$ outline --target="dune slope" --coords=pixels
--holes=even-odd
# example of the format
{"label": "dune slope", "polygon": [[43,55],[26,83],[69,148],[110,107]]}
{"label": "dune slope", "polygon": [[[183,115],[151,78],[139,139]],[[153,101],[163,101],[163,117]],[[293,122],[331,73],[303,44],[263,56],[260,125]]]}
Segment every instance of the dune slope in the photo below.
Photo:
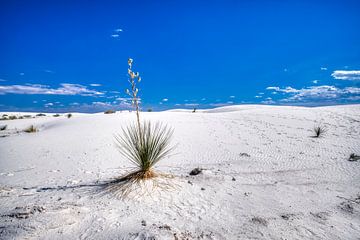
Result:
{"label": "dune slope", "polygon": [[[30,119],[0,121],[0,126],[7,125],[7,129],[0,132],[0,178],[0,239],[356,239],[360,238],[360,161],[347,161],[351,153],[360,154],[360,105],[356,105],[310,108],[249,105],[227,107],[210,110],[154,112],[142,114],[143,119],[165,122],[174,128],[174,144],[178,144],[174,155],[157,164],[156,170],[173,175],[160,187],[150,188],[143,186],[141,192],[124,199],[117,198],[114,194],[102,191],[101,183],[125,173],[132,167],[119,153],[114,142],[114,134],[121,134],[121,129],[135,119],[134,113],[120,112],[113,114],[73,114],[72,118],[47,116]],[[322,138],[313,138],[313,126],[321,122],[328,130]],[[34,133],[25,133],[20,130],[34,124],[39,131]],[[191,177],[188,172],[197,167],[203,169],[201,173]]]}

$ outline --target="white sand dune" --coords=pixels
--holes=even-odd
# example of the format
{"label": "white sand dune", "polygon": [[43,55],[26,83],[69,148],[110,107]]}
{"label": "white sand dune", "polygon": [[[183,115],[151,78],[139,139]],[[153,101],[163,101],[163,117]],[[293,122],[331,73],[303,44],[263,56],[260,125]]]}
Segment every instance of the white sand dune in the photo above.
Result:
{"label": "white sand dune", "polygon": [[[116,198],[114,194],[103,191],[102,182],[124,174],[131,166],[119,153],[114,143],[114,134],[121,133],[121,128],[135,119],[135,113],[124,112],[113,114],[73,114],[72,118],[47,116],[28,119],[0,121],[0,126],[7,125],[7,129],[0,132],[0,166],[0,239],[360,239],[360,161],[347,161],[351,153],[360,154],[360,105],[351,105],[313,108],[246,105],[198,111],[192,114],[190,110],[142,113],[142,118],[153,121],[161,121],[175,128],[173,143],[177,144],[176,154],[157,164],[156,170],[175,176],[157,188],[141,187],[139,195],[135,194],[124,199]],[[313,138],[312,127],[321,122],[328,130],[323,138]],[[32,124],[40,130],[35,133],[25,133],[20,131]],[[189,177],[189,172],[196,167],[204,169],[199,175]]]}

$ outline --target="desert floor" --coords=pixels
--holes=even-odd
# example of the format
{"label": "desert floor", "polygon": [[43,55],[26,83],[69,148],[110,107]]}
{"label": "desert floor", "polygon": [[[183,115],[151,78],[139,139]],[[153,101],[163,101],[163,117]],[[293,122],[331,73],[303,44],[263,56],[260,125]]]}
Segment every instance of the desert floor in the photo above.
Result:
{"label": "desert floor", "polygon": [[[135,120],[135,113],[126,111],[109,114],[75,114],[69,119],[64,115],[53,117],[51,113],[46,116],[26,119],[0,121],[0,126],[7,125],[7,129],[0,132],[0,218],[0,239],[333,239],[360,239],[360,161],[348,161],[351,152],[360,155],[360,105],[353,105],[311,108],[276,106],[244,105],[192,112],[188,110],[176,110],[161,112],[141,113],[142,119],[163,122],[174,128],[173,143],[177,145],[174,155],[159,162],[155,169],[165,176],[148,181],[136,189],[131,186],[129,195],[120,197],[117,191],[107,188],[108,181],[131,171],[131,164],[120,155],[115,143],[114,134],[121,134],[121,128]],[[313,138],[313,127],[320,123],[328,129],[322,138]],[[26,133],[21,131],[33,124],[40,131],[33,133]],[[199,175],[190,176],[188,172],[197,167],[203,169]]]}

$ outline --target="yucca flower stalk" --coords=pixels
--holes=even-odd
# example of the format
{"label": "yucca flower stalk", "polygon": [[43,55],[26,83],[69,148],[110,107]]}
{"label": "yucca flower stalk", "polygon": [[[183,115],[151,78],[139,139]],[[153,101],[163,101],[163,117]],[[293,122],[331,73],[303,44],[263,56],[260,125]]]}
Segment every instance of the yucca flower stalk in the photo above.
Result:
{"label": "yucca flower stalk", "polygon": [[138,84],[141,80],[141,77],[139,76],[139,72],[136,72],[136,73],[132,71],[132,67],[133,59],[129,58],[128,61],[128,67],[129,65],[128,72],[129,78],[128,82],[130,83],[131,87],[131,91],[128,89],[126,89],[126,93],[132,98],[132,104],[135,108],[136,112],[138,129],[140,130],[141,128],[140,123],[139,104],[139,100],[138,96],[139,90],[137,87],[137,82]]}

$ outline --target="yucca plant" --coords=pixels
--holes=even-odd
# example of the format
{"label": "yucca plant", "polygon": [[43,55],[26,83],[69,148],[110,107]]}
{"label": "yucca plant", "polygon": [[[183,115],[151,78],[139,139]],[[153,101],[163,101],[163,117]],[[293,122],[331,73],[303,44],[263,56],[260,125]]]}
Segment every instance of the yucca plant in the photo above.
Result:
{"label": "yucca plant", "polygon": [[38,131],[36,127],[33,125],[30,126],[24,130],[24,132],[31,133],[37,132]]}
{"label": "yucca plant", "polygon": [[173,133],[173,129],[160,123],[154,125],[147,121],[141,122],[140,119],[140,110],[137,84],[142,80],[138,73],[133,72],[132,67],[133,60],[128,58],[128,66],[129,82],[131,85],[131,89],[126,90],[127,94],[131,97],[133,106],[136,112],[136,122],[122,129],[122,135],[115,136],[115,139],[120,150],[120,153],[136,167],[136,170],[130,173],[123,178],[128,179],[146,179],[158,176],[153,169],[154,165],[162,159],[170,154],[173,149],[170,143]]}
{"label": "yucca plant", "polygon": [[312,137],[318,138],[322,136],[326,133],[327,130],[326,127],[325,127],[320,124],[316,126],[314,126],[313,130],[314,132],[314,136]]}

